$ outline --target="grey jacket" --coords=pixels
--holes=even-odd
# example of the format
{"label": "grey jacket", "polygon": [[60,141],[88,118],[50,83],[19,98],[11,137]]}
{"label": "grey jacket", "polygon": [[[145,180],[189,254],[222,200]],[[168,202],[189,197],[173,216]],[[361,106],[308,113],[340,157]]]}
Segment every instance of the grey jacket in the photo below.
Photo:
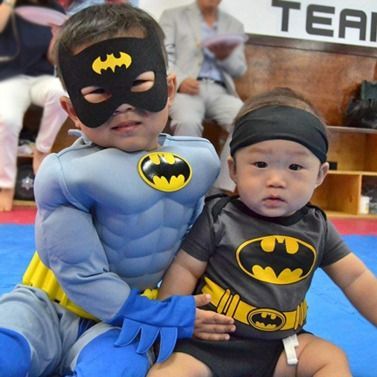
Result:
{"label": "grey jacket", "polygon": [[[177,76],[177,86],[179,86],[183,80],[189,77],[196,78],[200,71],[204,58],[203,49],[201,46],[201,24],[202,18],[200,10],[195,2],[189,5],[165,10],[162,14],[159,22],[165,34],[165,44],[168,55],[170,71],[175,72]],[[237,78],[245,73],[247,66],[243,43],[232,52],[228,58],[218,62],[218,67],[221,69],[224,76],[226,87],[229,93],[236,94],[233,78]],[[227,13],[219,9],[218,28],[218,33],[221,34],[231,33],[244,34],[244,28],[242,23]]]}

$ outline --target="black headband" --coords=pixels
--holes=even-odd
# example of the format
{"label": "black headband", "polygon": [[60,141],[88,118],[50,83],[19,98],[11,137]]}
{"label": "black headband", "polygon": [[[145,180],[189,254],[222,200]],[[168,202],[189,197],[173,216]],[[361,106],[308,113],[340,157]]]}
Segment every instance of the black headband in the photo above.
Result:
{"label": "black headband", "polygon": [[278,106],[268,106],[249,112],[238,120],[235,125],[230,146],[232,157],[238,149],[263,141],[277,139],[284,139],[300,143],[306,147],[323,163],[327,160],[328,143],[325,126],[318,118],[309,112],[294,107]]}

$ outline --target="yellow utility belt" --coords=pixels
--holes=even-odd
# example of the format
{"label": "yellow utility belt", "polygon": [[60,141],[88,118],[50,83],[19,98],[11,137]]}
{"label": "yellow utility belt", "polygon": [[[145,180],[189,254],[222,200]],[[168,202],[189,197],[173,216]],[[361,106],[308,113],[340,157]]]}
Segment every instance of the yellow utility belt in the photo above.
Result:
{"label": "yellow utility belt", "polygon": [[70,300],[63,290],[54,274],[52,270],[47,267],[41,260],[37,252],[35,252],[32,259],[23,276],[22,280],[22,284],[43,290],[47,295],[51,301],[58,303],[66,309],[81,317],[98,321],[95,317],[90,314]]}
{"label": "yellow utility belt", "polygon": [[[52,270],[47,267],[41,260],[37,252],[35,252],[29,265],[23,276],[22,284],[43,290],[46,293],[50,300],[57,303],[66,309],[83,318],[99,321],[98,319],[71,301],[63,290]],[[142,294],[150,299],[157,299],[158,289],[146,289]]]}
{"label": "yellow utility belt", "polygon": [[307,305],[305,300],[299,304],[295,310],[286,312],[282,312],[271,308],[261,308],[255,307],[241,300],[238,294],[232,295],[229,289],[224,289],[207,277],[204,277],[206,284],[202,289],[202,293],[207,293],[211,295],[211,304],[215,306],[218,313],[224,314],[240,322],[253,327],[261,331],[270,331],[289,330],[296,329],[304,324],[307,313]]}

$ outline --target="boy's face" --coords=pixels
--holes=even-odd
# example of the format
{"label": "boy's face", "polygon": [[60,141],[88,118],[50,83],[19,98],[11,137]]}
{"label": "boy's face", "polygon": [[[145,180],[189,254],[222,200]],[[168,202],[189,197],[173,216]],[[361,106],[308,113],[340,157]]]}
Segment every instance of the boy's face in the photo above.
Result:
{"label": "boy's face", "polygon": [[230,174],[237,186],[238,193],[242,202],[253,211],[263,216],[272,217],[288,216],[304,206],[311,199],[314,189],[322,183],[328,171],[328,163],[321,164],[318,158],[306,147],[296,142],[278,139],[264,141],[241,148],[235,154],[234,158],[229,159]]}
{"label": "boy's face", "polygon": [[[127,152],[133,152],[141,150],[152,150],[158,147],[158,135],[164,128],[167,122],[169,109],[171,105],[176,91],[175,76],[169,74],[167,78],[168,98],[165,107],[160,111],[156,112],[152,112],[137,108],[127,103],[121,104],[107,121],[100,126],[95,128],[88,127],[79,119],[69,98],[64,96],[62,99],[62,105],[66,110],[76,127],[82,130],[85,135],[94,143],[103,147],[112,147],[120,149]],[[142,91],[147,90],[153,85],[154,79],[154,73],[150,71],[140,74],[132,87],[136,91]],[[87,87],[83,89],[83,94],[86,100],[92,103],[104,101],[108,95],[106,92],[98,91],[96,87]]]}
{"label": "boy's face", "polygon": [[82,46],[72,54],[62,46],[59,49],[60,70],[66,85],[70,98],[62,98],[62,104],[77,127],[81,129],[90,140],[103,147],[114,147],[130,152],[141,150],[151,150],[157,147],[158,135],[165,127],[168,117],[168,111],[175,93],[175,79],[174,75],[166,76],[166,70],[160,45],[152,33],[150,37],[144,37],[140,30],[134,30],[126,37],[121,36],[97,42],[91,45]]}

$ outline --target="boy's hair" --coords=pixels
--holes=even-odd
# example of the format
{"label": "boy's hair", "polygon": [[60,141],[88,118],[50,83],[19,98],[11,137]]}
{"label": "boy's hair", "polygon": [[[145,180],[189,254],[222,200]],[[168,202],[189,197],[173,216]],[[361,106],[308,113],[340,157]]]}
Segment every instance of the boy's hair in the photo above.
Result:
{"label": "boy's hair", "polygon": [[146,37],[151,33],[155,33],[160,44],[165,62],[167,65],[167,56],[164,44],[164,33],[155,19],[143,10],[126,3],[109,4],[107,3],[88,7],[71,16],[64,24],[58,36],[55,48],[55,52],[57,64],[57,71],[60,77],[59,60],[57,56],[58,47],[61,43],[68,52],[74,53],[79,49],[107,39],[128,36],[134,36],[136,33],[140,33]]}
{"label": "boy's hair", "polygon": [[328,140],[325,123],[318,114],[310,102],[289,88],[278,87],[271,91],[259,95],[246,100],[236,117],[234,121],[234,126],[230,148],[231,154],[233,157],[238,149],[263,141],[277,139],[283,139],[293,141],[301,144],[305,146],[323,163],[326,161],[328,148]]}

